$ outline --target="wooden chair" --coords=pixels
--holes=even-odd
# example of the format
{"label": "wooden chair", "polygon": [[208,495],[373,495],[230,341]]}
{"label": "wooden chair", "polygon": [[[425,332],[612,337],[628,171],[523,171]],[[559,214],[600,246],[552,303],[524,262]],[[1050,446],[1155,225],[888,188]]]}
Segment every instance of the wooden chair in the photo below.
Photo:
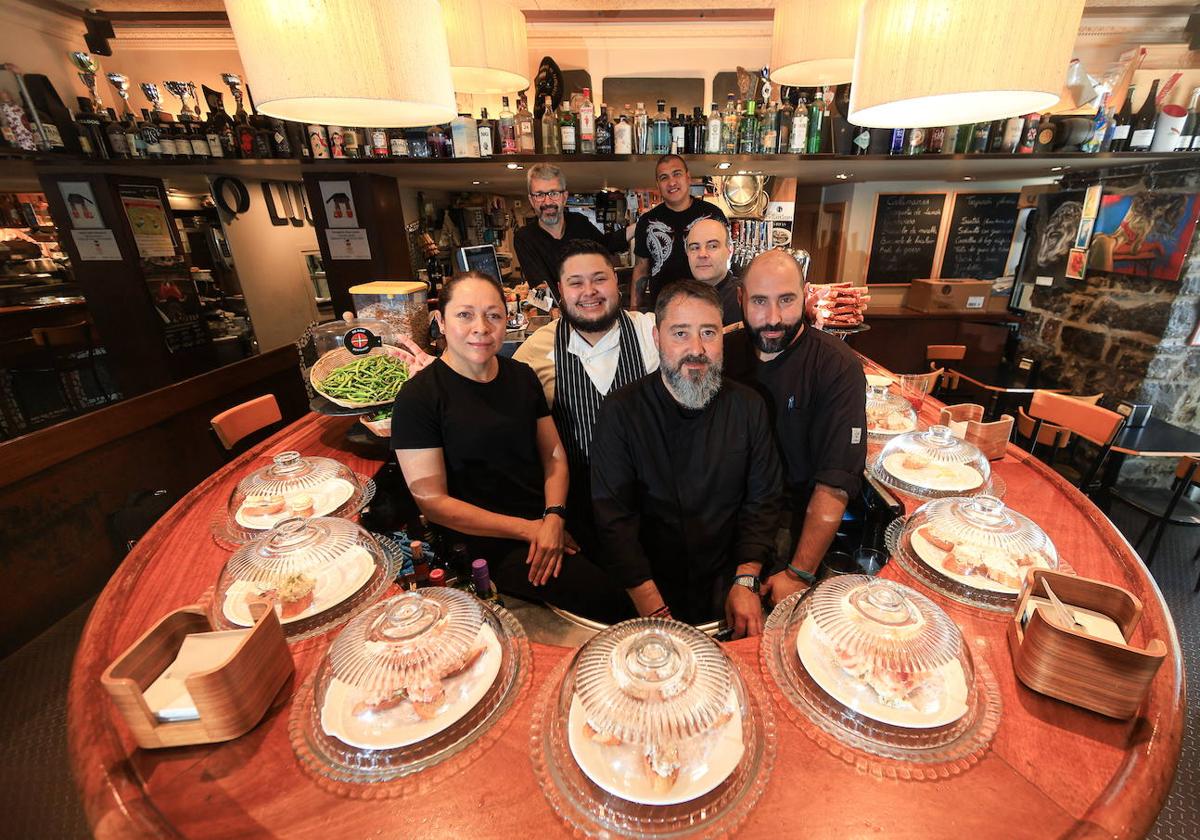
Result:
{"label": "wooden chair", "polygon": [[[966,350],[966,345],[934,344],[936,345],[927,345],[926,358],[931,371],[938,368],[938,362],[961,361],[965,358]],[[947,391],[956,391],[959,386],[959,377],[953,371],[946,372],[932,384],[931,394],[940,398]]]}
{"label": "wooden chair", "polygon": [[213,430],[225,450],[232,450],[237,443],[250,435],[282,421],[282,414],[274,394],[267,394],[248,401],[227,410],[213,417],[210,422]]}
{"label": "wooden chair", "polygon": [[[1153,526],[1157,523],[1157,529],[1148,553],[1144,558],[1147,566],[1151,565],[1158,549],[1162,537],[1168,525],[1179,525],[1189,527],[1200,527],[1200,504],[1184,495],[1191,486],[1200,487],[1200,459],[1189,457],[1179,459],[1170,488],[1162,487],[1116,487],[1111,490],[1112,497],[1129,505],[1147,516],[1147,522],[1134,544],[1135,548],[1141,544]],[[1200,591],[1200,576],[1198,576],[1193,592]],[[1200,559],[1200,548],[1192,558],[1193,563]]]}
{"label": "wooden chair", "polygon": [[1122,415],[1099,406],[1085,403],[1071,397],[1045,391],[1036,391],[1033,395],[1027,415],[1035,421],[1029,437],[1029,452],[1036,457],[1036,450],[1046,423],[1051,423],[1099,446],[1099,452],[1084,472],[1077,486],[1086,494],[1090,485],[1109,453],[1114,438],[1123,426],[1125,419]]}
{"label": "wooden chair", "polygon": [[939,420],[940,425],[949,425],[953,422],[965,423],[963,439],[979,448],[987,459],[996,460],[1004,457],[1013,426],[1013,416],[1006,414],[994,421],[984,422],[984,409],[980,405],[968,403],[943,407]]}
{"label": "wooden chair", "polygon": [[[1044,423],[1037,441],[1037,445],[1048,445],[1053,447],[1049,461],[1053,465],[1055,457],[1060,451],[1076,440],[1072,435],[1070,430],[1052,423]],[[1030,440],[1036,420],[1027,413],[1023,406],[1019,406],[1016,419],[1016,426],[1017,434],[1021,439]],[[1085,404],[1097,405],[1104,395],[1104,393],[1086,396],[1066,395]]]}

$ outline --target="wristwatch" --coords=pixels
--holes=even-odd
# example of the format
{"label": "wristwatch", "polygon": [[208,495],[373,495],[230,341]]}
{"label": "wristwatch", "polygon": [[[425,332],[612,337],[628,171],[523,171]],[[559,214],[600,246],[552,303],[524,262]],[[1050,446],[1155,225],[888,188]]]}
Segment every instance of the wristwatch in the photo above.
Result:
{"label": "wristwatch", "polygon": [[760,594],[761,586],[759,578],[756,575],[744,574],[735,576],[733,580],[733,584],[744,586],[756,594]]}
{"label": "wristwatch", "polygon": [[565,506],[561,505],[555,505],[546,507],[543,513],[543,518],[552,514],[557,515],[565,521],[567,517],[567,510]]}

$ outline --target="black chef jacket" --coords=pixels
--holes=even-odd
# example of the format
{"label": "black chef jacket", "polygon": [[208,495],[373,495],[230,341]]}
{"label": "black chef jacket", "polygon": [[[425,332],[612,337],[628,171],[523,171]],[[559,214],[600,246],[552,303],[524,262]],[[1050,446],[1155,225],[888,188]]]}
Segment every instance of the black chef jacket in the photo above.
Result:
{"label": "black chef jacket", "polygon": [[794,527],[802,521],[816,483],[845,491],[852,499],[860,493],[867,450],[865,412],[866,379],[859,359],[841,340],[807,325],[793,343],[772,361],[759,361],[744,328],[726,334],[724,343],[727,374],[755,388],[766,401],[774,426],[776,440],[784,466],[785,484],[794,516]]}
{"label": "black chef jacket", "polygon": [[609,395],[600,408],[591,448],[592,499],[602,556],[595,559],[627,589],[653,579],[675,618],[697,624],[722,617],[725,598],[739,563],[758,562],[766,569],[773,565],[781,497],[780,469],[765,405],[751,389],[726,379],[716,397],[703,411],[681,408],[667,390],[657,371]]}
{"label": "black chef jacket", "polygon": [[582,239],[597,242],[614,254],[626,251],[629,247],[624,228],[605,234],[601,233],[589,220],[580,214],[565,210],[564,221],[565,228],[563,238],[558,240],[540,226],[535,218],[518,230],[514,236],[514,247],[524,277],[531,288],[546,283],[558,298],[558,274],[561,250],[566,242],[573,239]]}
{"label": "black chef jacket", "polygon": [[714,287],[719,297],[722,309],[722,320],[723,326],[727,327],[743,322],[743,314],[741,304],[738,298],[738,290],[741,281],[731,271],[726,274],[725,278]]}

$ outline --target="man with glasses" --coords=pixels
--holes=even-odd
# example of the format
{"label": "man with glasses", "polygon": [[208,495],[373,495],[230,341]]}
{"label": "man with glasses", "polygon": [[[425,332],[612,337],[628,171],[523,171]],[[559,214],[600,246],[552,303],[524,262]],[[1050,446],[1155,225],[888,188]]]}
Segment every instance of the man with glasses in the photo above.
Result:
{"label": "man with glasses", "polygon": [[527,192],[536,218],[518,230],[514,237],[514,247],[524,277],[530,287],[548,287],[558,300],[558,271],[562,247],[565,242],[576,239],[587,240],[602,244],[613,253],[629,250],[628,239],[632,228],[603,234],[583,216],[566,210],[568,194],[565,176],[559,167],[545,163],[539,163],[530,168],[527,174]]}

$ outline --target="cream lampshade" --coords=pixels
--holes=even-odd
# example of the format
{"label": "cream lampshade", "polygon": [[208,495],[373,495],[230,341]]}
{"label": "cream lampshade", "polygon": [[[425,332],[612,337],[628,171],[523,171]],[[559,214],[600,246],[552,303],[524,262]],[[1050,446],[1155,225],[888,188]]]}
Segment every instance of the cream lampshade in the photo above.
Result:
{"label": "cream lampshade", "polygon": [[778,0],[775,8],[771,60],[771,80],[780,85],[802,86],[835,85],[848,82],[852,79],[855,45],[859,19],[865,0]]}
{"label": "cream lampshade", "polygon": [[530,84],[526,23],[523,13],[504,0],[442,0],[443,17],[449,49],[451,69],[455,90],[462,93],[497,94],[522,90]]}
{"label": "cream lampshade", "polygon": [[252,84],[259,111],[282,119],[348,126],[394,127],[436,124],[452,119],[456,113],[448,50],[438,0],[224,0],[246,74]]}
{"label": "cream lampshade", "polygon": [[866,127],[922,127],[980,122],[1040,111],[1054,105],[1060,97],[1085,0],[867,0],[861,19],[856,46],[849,122]]}

